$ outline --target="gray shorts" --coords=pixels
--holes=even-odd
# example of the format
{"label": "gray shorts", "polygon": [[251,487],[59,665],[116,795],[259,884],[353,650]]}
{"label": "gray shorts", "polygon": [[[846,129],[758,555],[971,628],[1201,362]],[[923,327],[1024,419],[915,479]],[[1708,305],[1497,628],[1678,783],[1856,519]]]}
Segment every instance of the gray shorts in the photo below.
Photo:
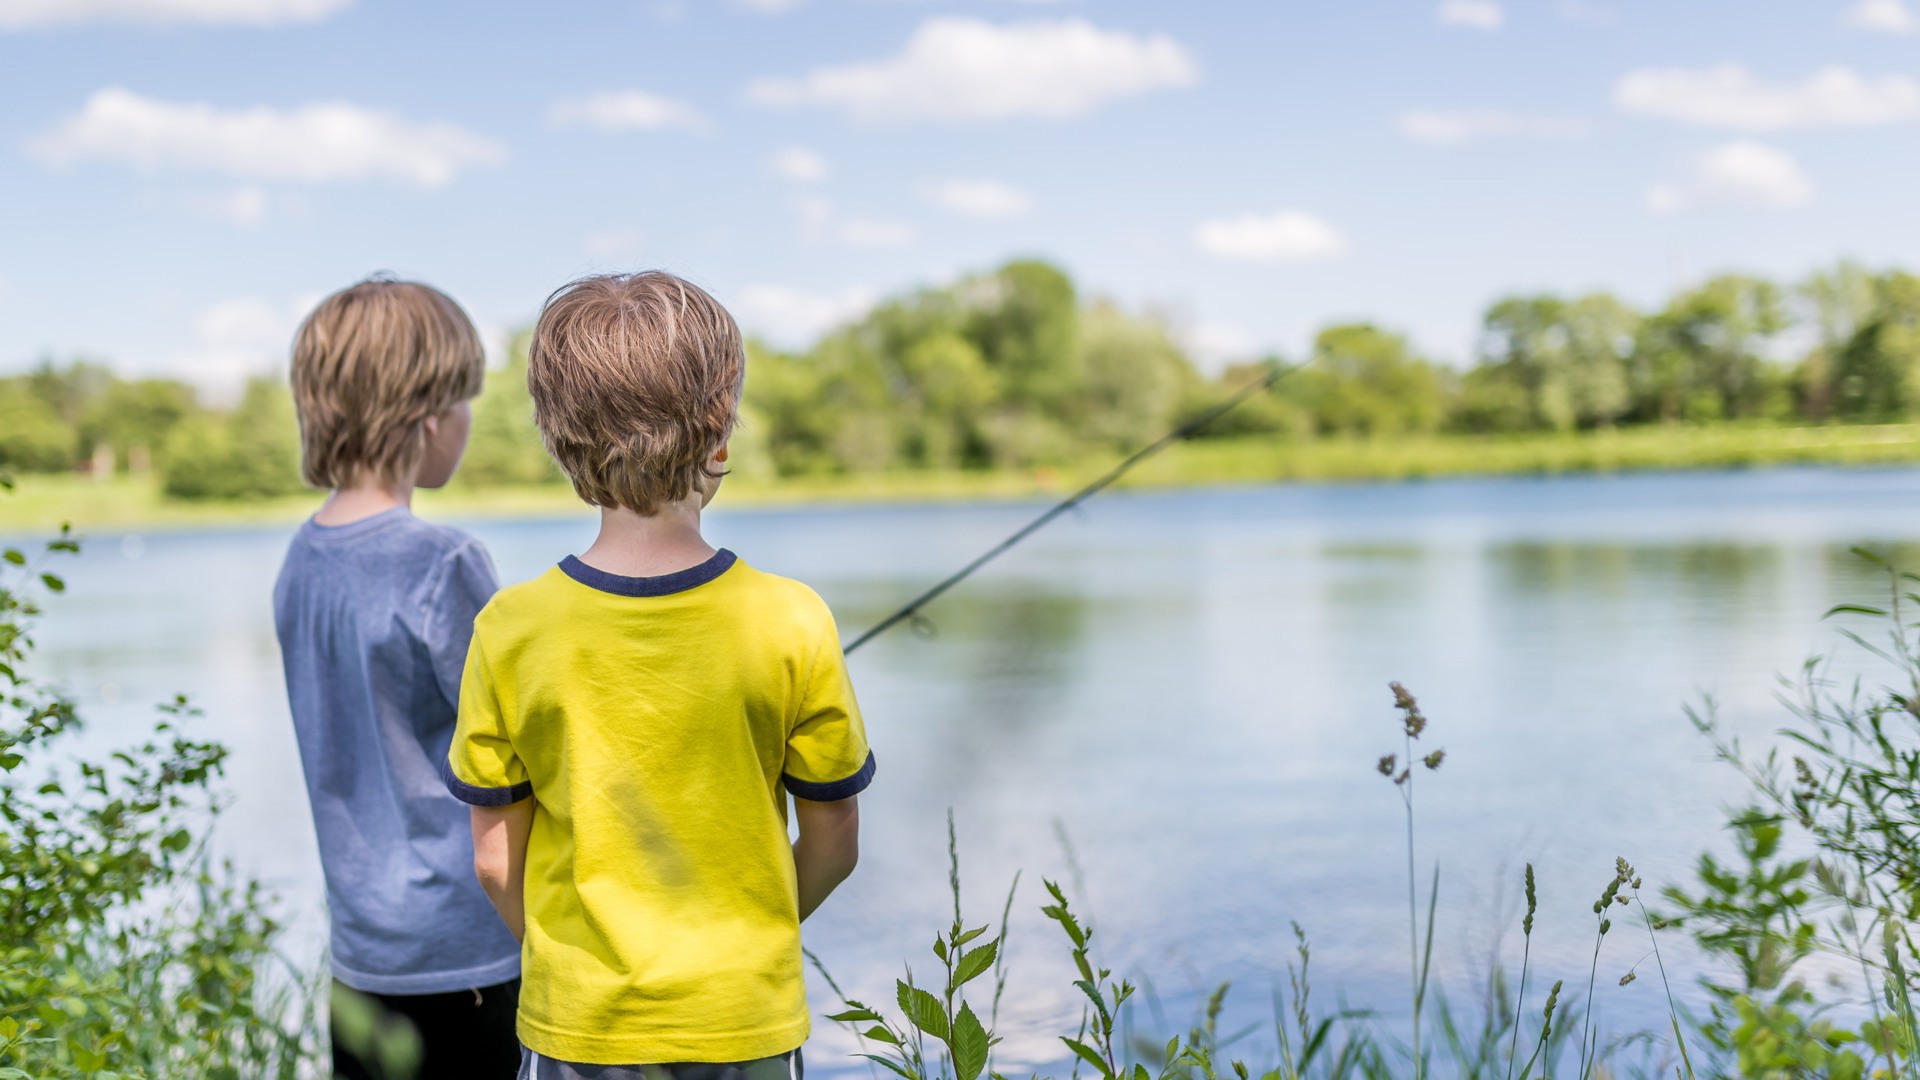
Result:
{"label": "gray shorts", "polygon": [[594,1065],[559,1061],[541,1056],[523,1046],[517,1080],[804,1080],[804,1063],[799,1049],[777,1056],[736,1063],[680,1063],[637,1065]]}

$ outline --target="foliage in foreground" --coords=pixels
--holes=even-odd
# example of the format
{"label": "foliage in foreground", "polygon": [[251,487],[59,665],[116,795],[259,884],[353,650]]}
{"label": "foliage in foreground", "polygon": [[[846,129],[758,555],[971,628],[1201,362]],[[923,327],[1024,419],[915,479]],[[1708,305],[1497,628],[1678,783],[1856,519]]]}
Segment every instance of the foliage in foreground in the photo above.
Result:
{"label": "foliage in foreground", "polygon": [[43,561],[78,551],[77,542],[63,533],[36,559],[16,547],[0,550],[0,867],[0,1069],[0,1078],[44,1080],[193,1077],[214,1080],[256,1080],[299,1076],[317,1049],[301,976],[283,970],[272,951],[277,928],[259,886],[211,863],[203,840],[226,750],[186,734],[193,712],[182,699],[165,706],[150,738],[100,760],[56,765],[56,755],[71,744],[80,722],[71,702],[25,676],[37,593],[62,591],[65,582],[44,568]]}
{"label": "foliage in foreground", "polygon": [[[1702,855],[1694,884],[1663,889],[1666,914],[1647,910],[1638,871],[1621,858],[1594,903],[1593,952],[1587,972],[1534,972],[1536,890],[1527,867],[1519,976],[1496,969],[1469,1005],[1447,999],[1431,976],[1438,870],[1424,889],[1416,854],[1415,776],[1440,769],[1446,752],[1416,750],[1430,723],[1410,693],[1394,685],[1401,745],[1377,764],[1406,806],[1410,1021],[1393,1021],[1366,1010],[1314,1008],[1304,931],[1262,1039],[1218,1029],[1229,987],[1220,985],[1187,1030],[1152,1036],[1137,1015],[1143,984],[1102,966],[1092,925],[1052,881],[1043,912],[1063,933],[1082,1006],[1050,1069],[1107,1080],[1336,1080],[1445,1077],[1516,1080],[1679,1076],[1682,1080],[1920,1079],[1915,999],[1920,977],[1920,679],[1919,577],[1889,568],[1891,604],[1835,610],[1886,622],[1887,642],[1847,635],[1900,679],[1890,690],[1834,682],[1814,663],[1794,688],[1787,754],[1750,755],[1703,709],[1694,720],[1752,783],[1760,805],[1732,815],[1733,860]],[[310,975],[285,970],[272,951],[277,929],[257,886],[213,867],[204,847],[225,750],[184,733],[193,712],[180,700],[165,706],[151,738],[99,762],[54,763],[79,727],[72,703],[25,676],[37,596],[65,588],[42,564],[78,550],[64,532],[36,557],[12,548],[0,553],[0,924],[0,1080],[298,1077],[314,1072],[319,1049]],[[937,983],[902,979],[885,1007],[849,999],[833,1019],[854,1029],[871,1061],[903,1080],[976,1080],[1003,1075],[994,1065],[1014,880],[997,932],[969,924],[960,907],[959,858],[949,821],[953,921],[936,937]],[[1607,1035],[1593,1003],[1608,944],[1644,930],[1648,948],[1620,982],[1637,980],[1650,957],[1669,1004],[1667,1030]],[[1660,939],[1683,929],[1719,968],[1700,979],[1709,1005],[1698,1015],[1676,1003]],[[1811,972],[1815,959],[1840,959],[1859,973],[1857,981]],[[404,1064],[406,1033],[366,1032]]]}

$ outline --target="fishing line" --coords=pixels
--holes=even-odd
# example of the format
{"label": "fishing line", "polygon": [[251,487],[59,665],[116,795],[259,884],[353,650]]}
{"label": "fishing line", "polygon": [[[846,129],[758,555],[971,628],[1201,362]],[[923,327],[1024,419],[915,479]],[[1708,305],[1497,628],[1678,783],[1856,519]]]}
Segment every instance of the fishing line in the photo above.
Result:
{"label": "fishing line", "polygon": [[1253,380],[1216,405],[1136,451],[1104,474],[1053,506],[960,569],[861,634],[843,649],[849,656],[867,642],[902,622],[911,622],[916,625],[931,625],[921,613],[924,607],[992,561],[1059,517],[1113,484],[1139,464],[1177,442],[1190,438],[1211,423],[1258,394],[1269,390],[1289,375],[1309,365],[1320,357],[1318,353],[1304,364],[1276,367],[1260,379]]}

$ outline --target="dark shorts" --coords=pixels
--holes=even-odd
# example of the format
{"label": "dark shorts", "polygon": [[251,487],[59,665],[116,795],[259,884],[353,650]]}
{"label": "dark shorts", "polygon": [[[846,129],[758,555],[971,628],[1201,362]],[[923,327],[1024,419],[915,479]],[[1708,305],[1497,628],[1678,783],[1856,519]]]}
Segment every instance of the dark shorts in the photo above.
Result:
{"label": "dark shorts", "polygon": [[520,982],[516,979],[496,986],[438,994],[418,995],[362,994],[335,982],[330,1024],[333,1073],[336,1080],[508,1080],[515,1075],[519,1048],[515,1025]]}
{"label": "dark shorts", "polygon": [[777,1056],[736,1063],[679,1063],[644,1065],[594,1065],[565,1062],[543,1057],[522,1046],[520,1070],[515,1080],[804,1080],[804,1063],[799,1049]]}

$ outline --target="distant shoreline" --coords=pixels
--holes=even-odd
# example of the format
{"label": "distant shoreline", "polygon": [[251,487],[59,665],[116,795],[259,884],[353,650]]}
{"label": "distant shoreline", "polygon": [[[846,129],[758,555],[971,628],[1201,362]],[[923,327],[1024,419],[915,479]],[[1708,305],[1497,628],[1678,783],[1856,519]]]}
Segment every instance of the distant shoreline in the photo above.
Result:
{"label": "distant shoreline", "polygon": [[[1556,475],[1672,470],[1709,470],[1801,465],[1920,465],[1920,424],[1805,427],[1739,425],[1693,428],[1652,427],[1577,433],[1488,436],[1443,435],[1374,440],[1345,439],[1298,442],[1257,436],[1203,440],[1172,448],[1130,474],[1121,486],[1134,489],[1170,489],[1269,483],[1397,481],[1446,477]],[[45,533],[68,521],[78,530],[169,530],[292,523],[310,514],[318,500],[314,493],[258,502],[193,502],[163,498],[157,477],[119,477],[99,483],[82,476],[18,476],[13,494],[0,493],[0,535]],[[909,472],[771,479],[745,475],[729,480],[717,504],[719,508],[1004,500],[1062,495],[1111,466],[1109,460],[1090,460],[1071,467],[1012,470]],[[492,489],[461,488],[419,494],[417,506],[437,517],[535,518],[587,512],[567,485],[556,483]]]}

